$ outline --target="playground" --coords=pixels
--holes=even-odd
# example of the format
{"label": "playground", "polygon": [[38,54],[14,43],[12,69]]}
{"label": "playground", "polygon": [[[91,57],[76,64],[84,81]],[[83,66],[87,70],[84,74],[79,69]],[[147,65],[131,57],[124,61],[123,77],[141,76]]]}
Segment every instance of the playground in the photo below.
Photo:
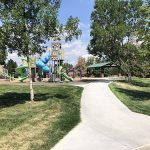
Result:
{"label": "playground", "polygon": [[6,69],[1,66],[0,71],[0,76],[4,78],[5,79],[9,79],[9,81],[15,82],[17,82],[13,80],[16,80],[21,82],[25,82],[29,77],[28,68],[29,70],[29,65],[30,63],[31,71],[32,80],[33,82],[37,81],[41,82],[43,79],[43,73],[47,79],[48,77],[48,82],[62,82],[66,80],[69,81],[73,81],[73,78],[67,75],[63,70],[64,52],[62,48],[61,47],[61,43],[57,41],[52,42],[51,50],[50,48],[48,49],[46,55],[45,53],[43,57],[41,56],[40,58],[36,59],[35,56],[28,58],[30,59],[28,63],[27,58],[23,57],[21,58],[22,60],[22,64],[16,68],[16,73],[20,76],[16,79],[14,78],[12,74],[8,74],[8,73],[7,69]]}
{"label": "playground", "polygon": [[148,0],[86,0],[88,1],[80,0],[21,0],[15,1],[11,0],[2,0],[0,3],[0,150],[150,150],[150,62],[149,39],[150,4]]}
{"label": "playground", "polygon": [[[52,150],[74,150],[78,149],[80,150],[85,149],[90,150],[99,148],[105,150],[129,150],[146,145],[150,142],[149,130],[150,130],[150,117],[145,115],[131,112],[131,110],[137,112],[149,115],[149,83],[149,79],[142,79],[134,78],[134,86],[129,85],[131,91],[140,88],[139,90],[146,94],[143,100],[136,92],[132,99],[128,97],[129,95],[124,88],[124,80],[120,80],[120,82],[113,82],[109,85],[109,84],[112,79],[108,78],[83,78],[82,81],[77,80],[73,82],[65,83],[50,83],[46,81],[41,82],[37,82],[34,84],[35,94],[35,103],[29,102],[28,85],[26,82],[5,82],[0,84],[0,123],[1,121],[0,128],[0,149],[42,149],[44,150],[52,148]],[[111,89],[116,89],[118,84],[122,85],[122,91],[125,94],[123,98],[119,97],[120,92],[115,93],[119,98],[123,103],[120,102],[116,96],[109,89],[108,85],[111,86]],[[123,104],[125,102],[130,104],[130,110]],[[138,87],[138,83],[143,84],[143,87]],[[139,104],[139,99],[141,99]]]}
{"label": "playground", "polygon": [[[0,75],[5,78],[0,80],[0,149],[19,149],[26,150],[31,149],[50,150],[48,149],[57,150],[91,150],[95,149],[112,150],[131,150],[143,146],[149,148],[146,144],[150,143],[150,135],[148,131],[150,130],[150,102],[149,104],[150,96],[150,90],[149,79],[133,78],[131,84],[127,83],[124,76],[117,75],[117,76],[104,77],[105,68],[118,67],[109,62],[90,65],[87,69],[87,72],[90,72],[91,68],[102,68],[100,74],[101,78],[89,77],[82,77],[82,75],[75,77],[75,68],[68,68],[73,71],[72,75],[71,77],[63,67],[64,57],[64,53],[59,42],[53,42],[51,49],[48,49],[46,53],[37,59],[33,55],[27,62],[27,58],[22,57],[22,64],[16,68],[16,72],[19,76],[15,79],[13,75],[9,75],[7,69],[1,68]],[[30,77],[33,82],[34,92],[34,103],[30,100],[29,89]],[[29,64],[31,68],[31,76],[29,77]],[[136,113],[143,113],[144,115]]]}

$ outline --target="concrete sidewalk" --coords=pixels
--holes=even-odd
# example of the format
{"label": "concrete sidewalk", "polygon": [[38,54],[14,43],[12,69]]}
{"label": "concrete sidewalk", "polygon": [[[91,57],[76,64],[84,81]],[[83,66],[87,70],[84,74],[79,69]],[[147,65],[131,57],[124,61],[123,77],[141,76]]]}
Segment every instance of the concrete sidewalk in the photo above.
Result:
{"label": "concrete sidewalk", "polygon": [[81,103],[81,116],[82,122],[77,126],[55,146],[52,150],[130,150],[150,143],[150,117],[144,115],[131,112],[131,111],[118,100],[110,90],[108,86],[108,82],[106,81],[104,82],[100,82],[90,83],[85,86],[82,96]]}

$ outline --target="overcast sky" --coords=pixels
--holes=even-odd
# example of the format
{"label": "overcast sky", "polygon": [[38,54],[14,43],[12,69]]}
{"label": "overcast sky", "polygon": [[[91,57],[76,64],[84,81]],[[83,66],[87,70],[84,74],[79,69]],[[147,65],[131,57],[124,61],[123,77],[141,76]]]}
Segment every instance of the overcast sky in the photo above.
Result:
{"label": "overcast sky", "polygon": [[[93,9],[94,4],[94,0],[62,0],[61,8],[60,9],[59,18],[61,22],[61,23],[65,23],[68,17],[71,15],[74,17],[78,17],[80,20],[80,27],[82,31],[82,35],[78,40],[74,40],[71,42],[66,43],[62,43],[62,46],[65,51],[65,62],[68,62],[74,64],[76,63],[77,59],[79,56],[83,56],[86,57],[88,53],[86,49],[90,39],[90,16]],[[8,59],[14,59],[19,64],[21,64],[21,60],[19,59],[15,53],[8,55]],[[47,44],[50,48],[50,44],[48,43]]]}

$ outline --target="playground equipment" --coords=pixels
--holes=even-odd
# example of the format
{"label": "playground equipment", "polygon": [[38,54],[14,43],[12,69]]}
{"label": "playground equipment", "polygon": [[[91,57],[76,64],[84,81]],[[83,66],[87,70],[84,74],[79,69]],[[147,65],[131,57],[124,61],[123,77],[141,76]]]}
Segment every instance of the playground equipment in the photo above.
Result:
{"label": "playground equipment", "polygon": [[62,81],[64,80],[62,79],[66,79],[70,81],[72,81],[74,80],[70,77],[64,72],[63,71],[62,65],[64,60],[64,52],[62,48],[61,47],[61,43],[58,41],[54,41],[53,43],[52,41],[52,45],[51,60],[51,64],[50,64],[52,72],[51,71],[51,76],[49,81],[51,82]]}
{"label": "playground equipment", "polygon": [[60,75],[61,76],[63,77],[61,78],[65,78],[70,81],[73,81],[73,78],[69,76],[64,72],[63,71],[62,72],[63,68],[61,65],[58,70],[58,72]]}
{"label": "playground equipment", "polygon": [[[29,75],[28,74],[28,67],[27,58],[22,57],[22,65],[21,65],[15,69],[17,70],[16,71],[19,75],[20,73],[20,75],[18,79],[18,80],[22,82],[27,79]],[[36,66],[35,65],[35,59],[34,58],[30,58],[30,60],[31,70],[35,69],[33,70],[35,70]],[[34,74],[33,71],[32,72],[32,73],[33,75]],[[32,75],[34,77],[33,78],[35,77]]]}
{"label": "playground equipment", "polygon": [[50,71],[50,66],[49,68],[46,64],[49,62],[50,58],[50,54],[48,54],[48,55],[37,61],[36,60],[36,65],[37,67],[42,69],[44,72],[49,73]]}
{"label": "playground equipment", "polygon": [[16,71],[19,75],[20,73],[20,75],[18,79],[18,80],[22,82],[23,81],[28,78],[28,71],[27,70],[28,66],[24,66],[22,65],[20,66],[16,69]]}
{"label": "playground equipment", "polygon": [[[39,77],[39,81],[41,81],[42,73],[43,72],[48,74],[50,79],[49,80],[50,82],[63,81],[61,80],[66,79],[70,81],[73,81],[73,79],[64,72],[63,71],[62,66],[64,59],[64,53],[61,47],[61,43],[58,41],[54,41],[56,42],[52,42],[52,51],[49,50],[49,53],[47,55],[36,61],[35,59],[31,58],[30,59],[31,69],[32,73],[36,74],[36,69],[38,69],[38,73]],[[16,69],[16,72],[21,76],[17,79],[22,82],[23,81],[28,78],[28,67],[27,60],[26,58],[22,58],[22,60],[23,64]],[[36,75],[32,75],[32,80],[34,80],[35,76]],[[40,72],[41,70],[41,73],[39,73]],[[49,61],[49,65],[48,63]],[[33,70],[35,71],[32,71]]]}

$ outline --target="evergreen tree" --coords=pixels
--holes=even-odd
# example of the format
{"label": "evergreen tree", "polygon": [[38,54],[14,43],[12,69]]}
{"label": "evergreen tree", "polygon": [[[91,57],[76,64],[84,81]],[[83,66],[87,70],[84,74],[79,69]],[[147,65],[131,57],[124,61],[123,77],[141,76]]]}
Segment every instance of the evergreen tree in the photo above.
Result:
{"label": "evergreen tree", "polygon": [[14,73],[16,68],[17,68],[17,63],[11,59],[9,60],[8,61],[5,66],[6,68],[7,70],[8,68],[8,73],[10,74]]}

